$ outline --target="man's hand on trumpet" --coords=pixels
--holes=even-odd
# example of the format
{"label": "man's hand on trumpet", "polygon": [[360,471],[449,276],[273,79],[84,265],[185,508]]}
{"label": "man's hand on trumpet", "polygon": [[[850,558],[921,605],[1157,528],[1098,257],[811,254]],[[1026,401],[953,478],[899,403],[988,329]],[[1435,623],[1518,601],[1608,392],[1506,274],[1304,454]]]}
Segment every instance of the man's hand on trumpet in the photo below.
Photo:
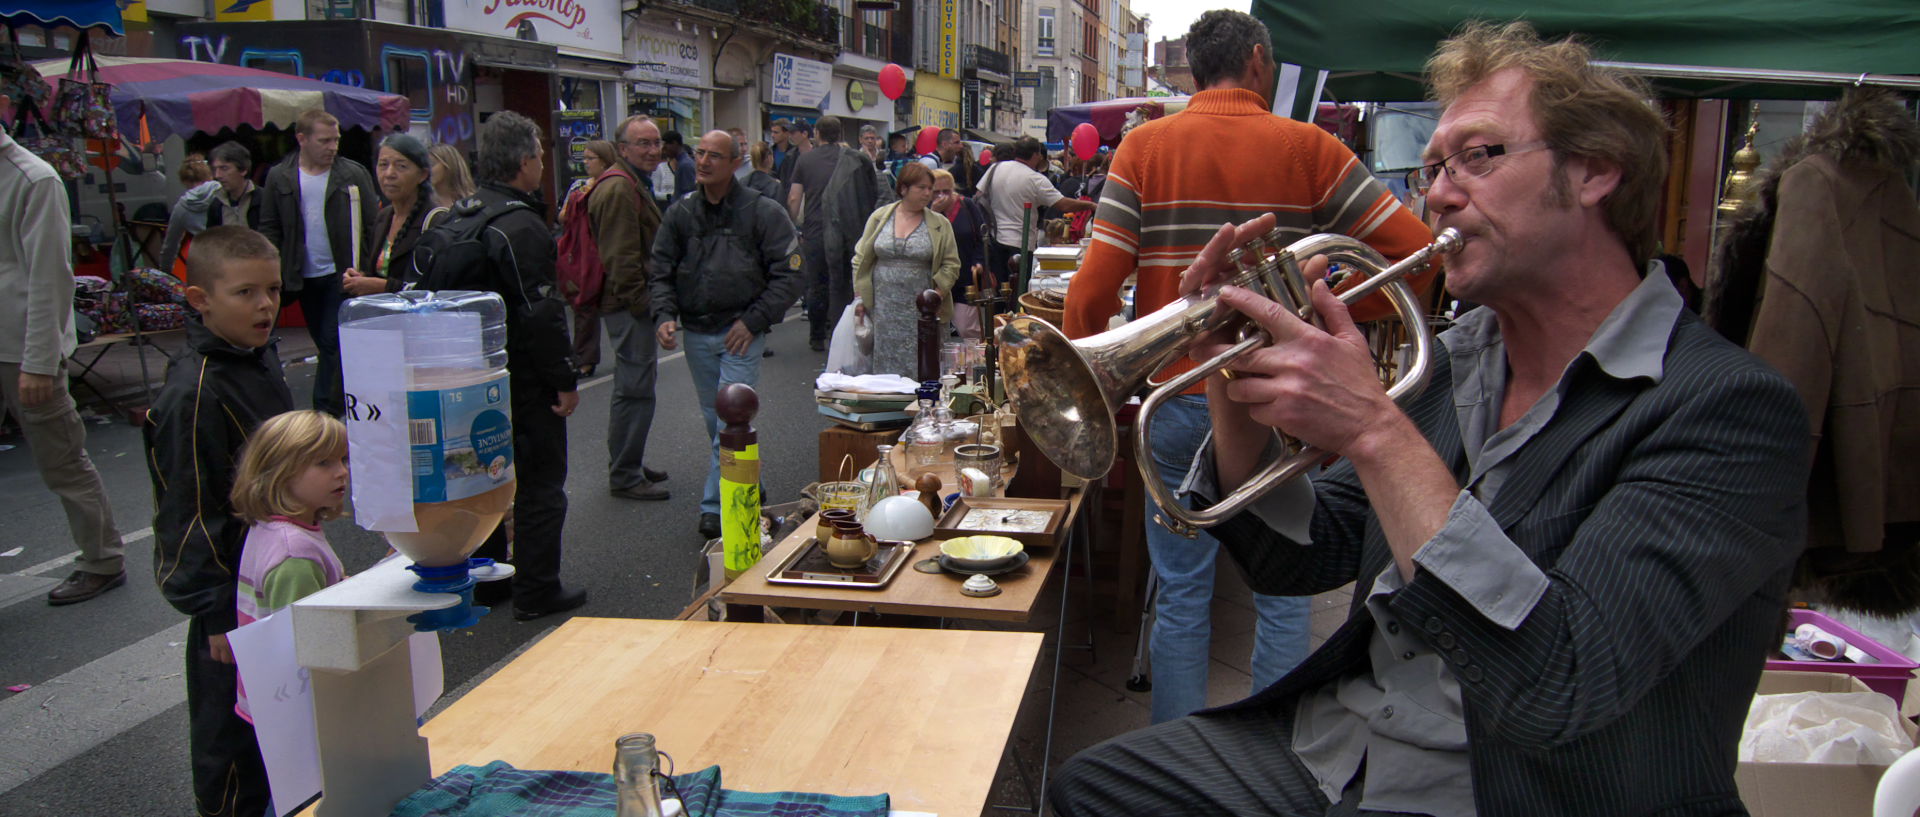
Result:
{"label": "man's hand on trumpet", "polygon": [[[1208,398],[1214,425],[1214,452],[1218,489],[1223,494],[1238,487],[1261,466],[1272,427],[1308,444],[1351,459],[1367,491],[1404,577],[1412,577],[1411,554],[1441,527],[1458,485],[1407,415],[1386,395],[1367,342],[1344,305],[1325,284],[1326,259],[1317,256],[1302,265],[1310,287],[1317,327],[1258,293],[1231,285],[1221,286],[1220,301],[1245,315],[1272,339],[1272,343],[1244,354],[1229,365],[1232,373],[1208,379]],[[1272,229],[1273,216],[1266,215],[1238,227],[1223,225],[1182,278],[1182,294],[1224,281],[1234,273],[1224,261],[1231,250]],[[1238,339],[1217,334],[1193,346],[1188,356],[1203,363],[1227,350]]]}

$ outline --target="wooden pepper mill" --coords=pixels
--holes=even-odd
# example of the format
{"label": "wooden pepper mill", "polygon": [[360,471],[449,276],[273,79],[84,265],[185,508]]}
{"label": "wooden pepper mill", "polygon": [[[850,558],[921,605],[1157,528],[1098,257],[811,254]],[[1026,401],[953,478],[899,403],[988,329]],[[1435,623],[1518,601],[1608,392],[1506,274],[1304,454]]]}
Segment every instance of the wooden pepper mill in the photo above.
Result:
{"label": "wooden pepper mill", "polygon": [[750,423],[759,410],[757,394],[752,387],[742,383],[732,383],[721,386],[715,400],[716,415],[725,425],[719,435],[719,490],[722,539],[726,575],[731,580],[750,568],[762,557],[760,526],[760,466],[757,443],[757,432]]}
{"label": "wooden pepper mill", "polygon": [[942,480],[935,474],[927,473],[919,477],[916,483],[916,487],[919,492],[919,500],[925,505],[936,520],[940,519],[943,503],[940,494],[942,486]]}
{"label": "wooden pepper mill", "polygon": [[941,374],[940,365],[941,331],[939,312],[944,297],[936,290],[928,289],[923,291],[915,298],[919,316],[917,324],[917,380],[922,382],[938,380]]}

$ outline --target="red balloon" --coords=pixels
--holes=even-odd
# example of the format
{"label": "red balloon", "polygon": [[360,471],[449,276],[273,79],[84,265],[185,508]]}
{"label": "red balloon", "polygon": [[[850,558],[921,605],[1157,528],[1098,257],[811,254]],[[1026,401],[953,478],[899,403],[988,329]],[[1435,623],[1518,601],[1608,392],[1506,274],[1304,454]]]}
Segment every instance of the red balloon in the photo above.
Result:
{"label": "red balloon", "polygon": [[1073,129],[1070,142],[1072,149],[1077,157],[1083,160],[1091,159],[1096,153],[1099,147],[1099,136],[1097,130],[1091,123],[1082,122]]}
{"label": "red balloon", "polygon": [[906,80],[904,69],[896,64],[888,63],[879,73],[879,86],[882,93],[888,100],[896,100],[905,92]]}
{"label": "red balloon", "polygon": [[933,153],[937,150],[939,129],[923,126],[916,137],[916,152],[921,155]]}
{"label": "red balloon", "polygon": [[983,148],[978,159],[978,163],[982,165],[986,165],[990,164],[994,161],[994,157],[990,148]]}

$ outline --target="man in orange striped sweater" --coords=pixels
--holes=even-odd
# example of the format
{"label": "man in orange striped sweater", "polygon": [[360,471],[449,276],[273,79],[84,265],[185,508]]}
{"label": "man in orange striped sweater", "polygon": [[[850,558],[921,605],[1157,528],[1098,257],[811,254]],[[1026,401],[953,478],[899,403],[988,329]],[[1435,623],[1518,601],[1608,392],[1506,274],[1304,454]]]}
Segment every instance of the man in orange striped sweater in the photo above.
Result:
{"label": "man in orange striped sweater", "polygon": [[[1199,91],[1183,112],[1134,128],[1114,155],[1092,228],[1092,243],[1067,295],[1063,331],[1075,338],[1103,331],[1120,306],[1118,294],[1125,277],[1137,270],[1135,313],[1143,316],[1175,299],[1181,274],[1223,222],[1241,223],[1271,211],[1288,241],[1321,232],[1343,233],[1368,243],[1392,260],[1408,255],[1432,241],[1431,231],[1366,170],[1351,151],[1318,126],[1279,117],[1268,110],[1276,76],[1266,26],[1246,13],[1216,9],[1201,16],[1188,33],[1188,52]],[[1149,521],[1148,546],[1159,584],[1152,640],[1153,723],[1179,718],[1206,706],[1211,602],[1218,542],[1204,533],[1191,540]],[[1252,663],[1253,691],[1263,689],[1302,661],[1309,651],[1307,599],[1256,595],[1258,618]],[[1168,487],[1178,487],[1211,427],[1203,384],[1165,406],[1155,419],[1152,455]],[[1387,306],[1377,297],[1353,310],[1358,321],[1385,316]],[[1166,378],[1193,366],[1183,359],[1158,375]],[[1415,278],[1415,290],[1425,290],[1431,272]]]}

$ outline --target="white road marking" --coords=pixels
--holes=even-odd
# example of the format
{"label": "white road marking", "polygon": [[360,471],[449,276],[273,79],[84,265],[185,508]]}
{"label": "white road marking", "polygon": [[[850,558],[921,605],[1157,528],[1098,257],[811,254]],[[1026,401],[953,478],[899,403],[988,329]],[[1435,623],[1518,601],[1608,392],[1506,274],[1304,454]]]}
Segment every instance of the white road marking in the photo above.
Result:
{"label": "white road marking", "polygon": [[0,743],[0,793],[5,793],[185,701],[182,647],[189,623],[183,621],[135,643],[0,702],[0,733],[8,737]]}

